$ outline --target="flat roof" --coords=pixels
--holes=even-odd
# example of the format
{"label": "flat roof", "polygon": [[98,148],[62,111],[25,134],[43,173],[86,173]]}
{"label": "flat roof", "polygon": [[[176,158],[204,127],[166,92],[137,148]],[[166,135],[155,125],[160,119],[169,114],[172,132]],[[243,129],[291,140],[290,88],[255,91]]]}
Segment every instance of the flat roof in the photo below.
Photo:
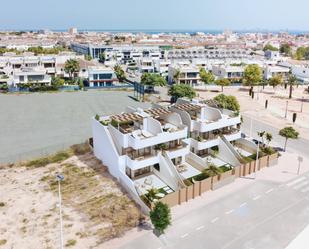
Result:
{"label": "flat roof", "polygon": [[110,116],[111,119],[116,121],[117,122],[121,123],[122,122],[138,121],[143,120],[143,117],[140,115],[136,113],[122,113],[124,114],[119,114]]}
{"label": "flat roof", "polygon": [[200,110],[201,108],[201,106],[199,105],[197,105],[189,103],[187,103],[183,104],[175,105],[174,107],[180,110],[185,111],[191,111]]}
{"label": "flat roof", "polygon": [[157,107],[159,108],[154,108],[145,110],[143,111],[152,116],[158,116],[164,114],[168,114],[172,112],[168,110],[167,109],[162,107]]}

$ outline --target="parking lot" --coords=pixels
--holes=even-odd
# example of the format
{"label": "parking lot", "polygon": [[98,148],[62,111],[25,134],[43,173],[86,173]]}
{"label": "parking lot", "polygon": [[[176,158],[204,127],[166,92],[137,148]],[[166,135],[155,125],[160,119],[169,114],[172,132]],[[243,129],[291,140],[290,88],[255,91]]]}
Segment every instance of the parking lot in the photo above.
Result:
{"label": "parking lot", "polygon": [[45,154],[65,148],[72,144],[82,142],[91,136],[91,117],[97,114],[101,115],[106,114],[116,113],[124,111],[126,106],[145,106],[145,104],[134,101],[131,97],[134,93],[131,91],[90,90],[83,92],[38,93],[26,94],[0,94],[0,122],[1,126],[0,133],[0,163],[11,162]]}

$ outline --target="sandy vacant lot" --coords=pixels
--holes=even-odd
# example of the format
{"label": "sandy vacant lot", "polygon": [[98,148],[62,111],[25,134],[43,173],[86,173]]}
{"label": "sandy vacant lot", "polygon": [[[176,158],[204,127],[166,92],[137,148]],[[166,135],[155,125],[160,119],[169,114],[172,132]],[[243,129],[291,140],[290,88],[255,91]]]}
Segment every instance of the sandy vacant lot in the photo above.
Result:
{"label": "sandy vacant lot", "polygon": [[[225,87],[223,93],[227,95],[232,95],[236,96],[240,104],[242,114],[253,117],[253,118],[264,122],[270,124],[274,127],[280,129],[286,126],[293,126],[300,131],[301,137],[309,139],[309,134],[308,130],[309,126],[309,94],[304,92],[307,87],[301,86],[298,87],[294,86],[293,95],[292,99],[288,98],[289,89],[284,89],[284,87],[279,87],[275,88],[268,86],[263,89],[255,86],[255,97],[253,100],[248,94],[248,87]],[[209,99],[221,93],[221,89],[217,86],[206,86],[202,91],[198,91],[199,96],[205,99]],[[297,113],[297,119],[294,125],[292,119],[293,113]],[[286,103],[288,100],[288,106],[287,119],[285,116]],[[268,100],[268,108],[265,110],[265,101]],[[303,109],[301,113],[301,107],[303,104]],[[260,94],[256,94],[258,90]]]}
{"label": "sandy vacant lot", "polygon": [[104,248],[103,242],[111,238],[117,237],[138,224],[141,215],[140,211],[121,189],[119,185],[111,178],[103,165],[93,156],[92,152],[88,152],[82,155],[72,155],[66,152],[48,159],[38,160],[22,165],[12,165],[0,168],[0,182],[1,186],[0,205],[0,248],[34,248],[59,248],[59,234],[60,230],[58,200],[58,186],[55,176],[56,172],[61,172],[65,177],[62,186],[64,229],[64,243],[66,248]]}

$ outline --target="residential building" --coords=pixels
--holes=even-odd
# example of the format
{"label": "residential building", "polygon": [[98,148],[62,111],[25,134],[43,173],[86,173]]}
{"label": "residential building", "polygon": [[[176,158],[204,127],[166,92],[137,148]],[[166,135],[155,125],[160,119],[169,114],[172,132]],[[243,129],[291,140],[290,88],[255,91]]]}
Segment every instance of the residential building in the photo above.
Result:
{"label": "residential building", "polygon": [[51,76],[47,74],[45,69],[41,67],[37,67],[33,68],[29,67],[25,68],[22,67],[13,71],[13,84],[14,86],[18,86],[24,84],[32,84],[45,85],[49,85],[51,82]]}
{"label": "residential building", "polygon": [[140,73],[153,73],[155,72],[155,68],[154,61],[153,59],[149,57],[147,58],[144,57],[140,59],[137,64],[138,68]]}
{"label": "residential building", "polygon": [[186,187],[185,181],[196,176],[211,165],[219,167],[238,167],[243,161],[242,155],[252,155],[257,148],[254,143],[241,137],[240,126],[240,116],[234,112],[209,106],[209,104],[179,99],[175,105],[167,107],[156,105],[148,109],[144,109],[128,107],[126,112],[117,115],[103,116],[92,120],[93,141],[94,155],[107,166],[109,171],[128,191],[137,202],[143,205],[140,197],[145,194],[151,189],[161,189],[167,194]]}
{"label": "residential building", "polygon": [[230,65],[213,65],[212,67],[212,71],[215,76],[219,78],[224,78],[235,81],[239,80],[243,77],[244,73],[245,67],[240,64],[236,66]]}
{"label": "residential building", "polygon": [[169,66],[168,75],[168,82],[171,84],[175,83],[176,84],[188,84],[192,86],[194,86],[200,84],[200,73],[199,75],[200,70],[198,67],[193,65],[189,62],[179,62],[176,64],[172,64]]}
{"label": "residential building", "polygon": [[118,80],[114,71],[114,70],[108,67],[102,66],[98,66],[96,67],[88,67],[88,79],[86,87],[102,87],[111,86],[116,83],[118,83]]}
{"label": "residential building", "polygon": [[262,68],[263,72],[263,75],[264,79],[268,80],[274,76],[276,76],[280,75],[285,82],[288,78],[290,70],[289,68],[280,66],[266,65]]}

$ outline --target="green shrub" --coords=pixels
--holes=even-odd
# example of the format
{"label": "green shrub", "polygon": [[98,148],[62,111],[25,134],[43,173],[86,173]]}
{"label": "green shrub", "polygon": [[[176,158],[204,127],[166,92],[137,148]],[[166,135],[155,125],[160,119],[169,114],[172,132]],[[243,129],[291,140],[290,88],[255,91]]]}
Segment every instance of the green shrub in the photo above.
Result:
{"label": "green shrub", "polygon": [[65,246],[67,247],[74,246],[77,242],[75,241],[77,240],[72,239],[68,240]]}
{"label": "green shrub", "polygon": [[4,202],[0,202],[0,207],[4,207],[5,205],[5,203]]}
{"label": "green shrub", "polygon": [[7,242],[8,241],[4,239],[0,239],[0,246],[3,245],[5,245]]}

